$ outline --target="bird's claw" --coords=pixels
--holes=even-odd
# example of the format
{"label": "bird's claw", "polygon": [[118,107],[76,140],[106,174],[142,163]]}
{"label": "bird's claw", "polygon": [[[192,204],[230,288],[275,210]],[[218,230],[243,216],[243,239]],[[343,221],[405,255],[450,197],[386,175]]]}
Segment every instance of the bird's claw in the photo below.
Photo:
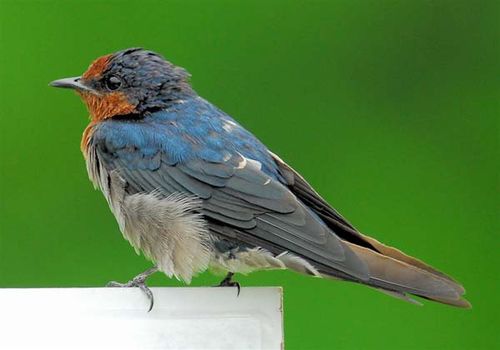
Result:
{"label": "bird's claw", "polygon": [[145,283],[143,283],[138,285],[138,287],[145,293],[147,297],[150,302],[149,309],[148,307],[148,311],[149,313],[152,309],[154,305],[154,296],[152,292],[147,286]]}
{"label": "bird's claw", "polygon": [[120,287],[131,288],[136,287],[143,291],[144,293],[147,297],[150,302],[150,305],[148,311],[149,312],[151,311],[154,305],[154,297],[152,292],[146,284],[145,282],[145,278],[141,276],[139,276],[126,283],[121,283],[114,281],[107,283],[106,287]]}
{"label": "bird's claw", "polygon": [[157,267],[152,267],[154,268],[149,269],[143,273],[140,274],[131,280],[126,283],[120,283],[115,281],[111,281],[106,284],[106,287],[138,287],[147,297],[150,302],[150,305],[148,311],[149,312],[151,311],[154,305],[154,296],[152,292],[146,284],[146,279],[152,274],[157,271]]}
{"label": "bird's claw", "polygon": [[232,273],[228,273],[228,275],[215,287],[237,287],[237,296],[241,295],[240,294],[241,286],[239,282],[231,280],[234,274]]}
{"label": "bird's claw", "polygon": [[106,287],[132,287],[131,282],[130,280],[128,283],[122,283],[115,281],[111,281],[106,284]]}

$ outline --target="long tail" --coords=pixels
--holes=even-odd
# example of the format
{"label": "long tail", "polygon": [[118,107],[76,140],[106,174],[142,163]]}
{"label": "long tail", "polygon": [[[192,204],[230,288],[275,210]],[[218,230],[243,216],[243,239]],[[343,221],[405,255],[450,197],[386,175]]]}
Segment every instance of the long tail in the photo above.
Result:
{"label": "long tail", "polygon": [[[360,258],[367,264],[369,270],[370,276],[369,280],[361,282],[385,292],[390,295],[404,299],[408,301],[414,301],[405,294],[408,293],[438,302],[464,308],[470,308],[471,304],[461,296],[466,292],[461,285],[445,274],[436,270],[428,265],[417,259],[409,256],[394,248],[386,246],[370,237],[363,236],[379,252],[344,241],[356,254]],[[325,277],[335,277],[326,275]]]}

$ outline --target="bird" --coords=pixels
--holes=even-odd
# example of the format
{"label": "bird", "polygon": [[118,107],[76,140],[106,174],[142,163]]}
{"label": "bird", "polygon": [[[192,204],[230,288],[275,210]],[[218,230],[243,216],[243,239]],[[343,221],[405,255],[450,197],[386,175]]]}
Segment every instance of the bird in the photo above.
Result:
{"label": "bird", "polygon": [[470,304],[463,296],[465,291],[460,283],[422,261],[360,232],[318,193],[301,175],[229,115],[197,94],[190,84],[190,74],[183,68],[175,65],[156,52],[140,48],[129,48],[96,58],[81,76],[56,80],[49,84],[54,87],[73,89],[82,99],[90,114],[90,122],[83,132],[81,146],[90,180],[104,195],[123,235],[138,253],[142,254],[153,263],[152,267],[125,283],[109,282],[108,287],[138,287],[146,293],[153,308],[153,295],[146,283],[147,278],[158,271],[189,284],[194,276],[208,270],[225,277],[218,286],[241,287],[234,279],[235,274],[246,274],[258,270],[287,269],[309,276],[347,281],[371,287],[397,298],[416,303],[414,296],[462,308],[470,308]]}

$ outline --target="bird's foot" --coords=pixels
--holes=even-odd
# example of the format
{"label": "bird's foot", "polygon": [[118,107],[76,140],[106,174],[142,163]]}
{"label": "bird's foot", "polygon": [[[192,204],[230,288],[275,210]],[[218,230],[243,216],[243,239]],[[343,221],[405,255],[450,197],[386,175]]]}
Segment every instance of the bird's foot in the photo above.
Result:
{"label": "bird's foot", "polygon": [[216,287],[237,287],[237,296],[239,296],[241,287],[239,282],[231,280],[233,279],[234,273],[230,272],[227,275]]}
{"label": "bird's foot", "polygon": [[130,281],[126,283],[120,283],[115,281],[111,281],[107,283],[106,287],[137,287],[141,289],[143,291],[150,302],[150,305],[148,311],[149,312],[151,311],[154,305],[154,296],[152,292],[146,284],[144,279],[140,278],[135,278]]}
{"label": "bird's foot", "polygon": [[146,284],[146,279],[151,275],[158,271],[158,268],[155,266],[138,275],[131,280],[126,283],[121,283],[114,281],[107,283],[106,287],[137,287],[144,292],[150,302],[150,306],[147,312],[150,312],[154,305],[154,297],[152,292]]}

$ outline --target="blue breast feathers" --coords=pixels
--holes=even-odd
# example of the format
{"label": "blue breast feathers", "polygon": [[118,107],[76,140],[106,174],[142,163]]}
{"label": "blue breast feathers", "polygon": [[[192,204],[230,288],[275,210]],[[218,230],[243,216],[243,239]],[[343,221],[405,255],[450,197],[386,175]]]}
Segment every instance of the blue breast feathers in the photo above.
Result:
{"label": "blue breast feathers", "polygon": [[198,96],[168,109],[150,114],[141,119],[108,119],[95,126],[91,141],[91,146],[98,147],[101,152],[112,158],[120,158],[128,167],[155,170],[159,168],[161,162],[173,165],[195,159],[201,159],[208,162],[217,163],[222,163],[237,153],[261,163],[263,172],[275,179],[280,178],[275,162],[270,156],[266,147],[249,132],[221,110]]}

